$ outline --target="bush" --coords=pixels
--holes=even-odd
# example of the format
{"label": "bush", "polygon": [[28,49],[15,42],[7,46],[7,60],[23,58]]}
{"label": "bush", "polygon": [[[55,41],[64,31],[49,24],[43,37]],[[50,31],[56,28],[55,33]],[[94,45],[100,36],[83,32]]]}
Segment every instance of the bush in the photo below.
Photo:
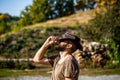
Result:
{"label": "bush", "polygon": [[120,53],[119,55],[120,51],[120,33],[119,35],[120,29],[120,21],[119,23],[120,19],[120,15],[119,10],[120,12],[120,6],[119,8],[120,4],[119,5],[120,1],[117,1],[113,6],[111,9],[110,7],[106,13],[101,12],[103,13],[102,14],[100,13],[96,15],[96,18],[91,21],[91,25],[90,25],[89,29],[86,30],[89,34],[91,37],[91,39],[94,39],[100,42],[102,42],[106,43],[110,45],[109,47],[110,53],[111,58],[113,58],[110,60],[118,60],[118,64],[120,64]]}
{"label": "bush", "polygon": [[27,69],[34,69],[35,67],[33,64],[28,61],[29,62],[22,62],[16,61],[16,62],[9,60],[11,61],[0,61],[0,69],[4,69],[8,68],[11,69],[18,69],[22,70]]}

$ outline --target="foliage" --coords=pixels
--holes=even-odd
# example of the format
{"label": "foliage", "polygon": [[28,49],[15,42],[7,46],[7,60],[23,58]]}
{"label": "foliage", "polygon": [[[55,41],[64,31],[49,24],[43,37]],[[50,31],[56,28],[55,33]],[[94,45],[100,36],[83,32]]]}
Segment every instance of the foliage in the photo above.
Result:
{"label": "foliage", "polygon": [[[70,27],[66,28],[50,27],[44,28],[46,27],[42,28],[40,25],[39,27],[24,29],[20,30],[19,32],[8,34],[5,35],[0,37],[1,38],[0,43],[0,55],[1,55],[7,58],[24,58],[22,57],[26,58],[30,57],[32,58],[36,52],[42,45],[44,42],[48,37],[49,36],[53,35],[56,36],[61,36],[61,34],[62,34],[68,31],[68,32],[72,32],[78,35],[81,26],[77,27],[74,27],[74,29]],[[47,52],[48,54],[49,52],[53,53],[54,51],[52,47],[52,45]]]}
{"label": "foliage", "polygon": [[57,11],[57,17],[67,16],[74,13],[74,5],[73,0],[56,0],[55,10]]}
{"label": "foliage", "polygon": [[16,26],[17,23],[15,22],[19,20],[19,17],[13,16],[8,15],[10,14],[4,14],[0,13],[0,35],[4,33],[6,33],[10,31],[11,31],[11,29],[15,26]]}
{"label": "foliage", "polygon": [[36,27],[38,28],[30,29],[24,29],[18,32],[10,34],[6,34],[5,36],[1,37],[0,38],[1,38],[0,43],[0,55],[2,55],[8,57],[14,58],[27,57],[33,57],[33,56],[36,52],[41,46],[47,37],[51,35],[59,35],[63,33],[65,33],[63,32],[67,29],[64,29],[52,27],[44,29],[41,30],[41,27]]}
{"label": "foliage", "polygon": [[33,4],[29,6],[25,6],[27,7],[21,12],[21,18],[19,22],[20,27],[21,26],[24,26],[37,23],[42,22],[47,20],[61,17],[70,15],[76,12],[76,10],[85,9],[94,9],[95,1],[93,0],[76,0],[76,4],[74,0],[33,0]]}
{"label": "foliage", "polygon": [[0,21],[0,34],[5,33],[8,31],[10,31],[10,26],[7,25],[6,22],[2,21]]}
{"label": "foliage", "polygon": [[73,0],[33,0],[33,4],[31,6],[27,6],[24,11],[21,12],[21,17],[22,17],[19,22],[21,26],[22,25],[23,26],[32,24],[44,21],[55,18],[69,15],[74,13]]}
{"label": "foliage", "polygon": [[[85,38],[91,40],[109,44],[109,49],[111,53],[110,52],[111,60],[111,64],[113,60],[115,63],[119,63],[120,61],[120,33],[119,35],[120,29],[120,6],[119,1],[117,1],[117,2],[113,4],[111,8],[106,8],[108,9],[107,12],[96,13],[96,18],[91,21],[89,26],[79,26],[81,25],[76,23],[76,25],[75,26],[67,28],[59,28],[53,27],[45,28],[41,26],[34,28],[23,29],[18,32],[9,34],[2,37],[0,37],[0,55],[8,57],[16,58],[21,57],[32,57],[41,46],[47,37],[51,35],[59,36],[61,34],[66,32],[67,31],[73,32],[73,33],[77,34],[83,38]],[[26,25],[32,24],[50,19],[56,18],[69,15],[73,13],[74,13],[73,8],[73,4],[72,0],[34,0],[33,3],[33,5],[29,6],[28,5],[22,13],[21,18],[18,23],[19,23],[19,26],[14,23],[14,18],[12,23],[9,23],[10,20],[12,20],[9,16],[5,15],[0,16],[0,34],[7,32],[8,29],[8,32],[11,28],[16,31]],[[11,27],[8,25],[12,25],[12,24],[16,26],[18,27]],[[53,50],[48,50],[48,52],[51,51]],[[113,23],[114,21],[114,25]]]}
{"label": "foliage", "polygon": [[113,62],[114,61],[118,61],[116,62],[120,63],[120,33],[119,35],[120,29],[120,7],[119,7],[120,5],[118,0],[112,7],[113,8],[108,8],[107,12],[102,12],[98,14],[97,12],[96,18],[91,21],[91,25],[87,27],[83,28],[82,28],[84,33],[84,37],[86,35],[90,35],[86,38],[96,41],[98,41],[109,44],[110,55]]}
{"label": "foliage", "polygon": [[97,8],[95,7],[96,3],[95,0],[76,0],[75,10],[76,9],[77,10],[81,10],[86,11],[87,10]]}
{"label": "foliage", "polygon": [[34,69],[36,67],[33,65],[31,65],[33,64],[28,61],[29,62],[22,62],[16,61],[16,62],[9,60],[11,61],[0,61],[0,69],[17,69],[21,70],[28,69]]}
{"label": "foliage", "polygon": [[95,1],[98,5],[100,7],[108,8],[113,7],[113,5],[118,1],[116,0],[95,0]]}
{"label": "foliage", "polygon": [[[21,14],[20,18],[15,16],[11,16],[7,14],[4,14],[0,13],[0,35],[11,31],[15,31],[13,32],[19,31],[19,30],[27,25],[29,25],[45,21],[51,19],[57,18],[70,15],[76,12],[76,10],[80,10],[82,7],[82,9],[86,8],[93,9],[95,4],[95,1],[93,0],[75,0],[76,1],[72,0],[33,0],[33,1],[32,5],[26,6],[24,10],[20,12],[22,13]],[[85,5],[86,6],[81,6],[81,5]],[[83,2],[81,3],[80,1],[81,1]]]}

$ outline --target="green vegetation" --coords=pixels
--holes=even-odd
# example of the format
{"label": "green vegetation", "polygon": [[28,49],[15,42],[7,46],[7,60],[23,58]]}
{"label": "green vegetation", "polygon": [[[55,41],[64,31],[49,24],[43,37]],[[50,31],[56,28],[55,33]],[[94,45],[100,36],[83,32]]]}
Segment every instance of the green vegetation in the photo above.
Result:
{"label": "green vegetation", "polygon": [[[48,72],[52,69],[50,68],[41,68],[43,69],[39,69],[29,70],[30,69],[22,70],[14,70],[4,69],[0,69],[0,77],[14,77],[21,76],[24,75],[22,76],[29,75],[33,76],[36,75],[47,76],[51,76],[51,74],[50,73],[46,73]],[[112,69],[102,69],[98,68],[96,69],[81,69],[80,74],[81,75],[95,76],[98,75],[109,75],[120,74],[119,69],[120,71],[120,68]]]}
{"label": "green vegetation", "polygon": [[34,28],[29,28],[23,29],[18,32],[4,35],[5,36],[1,36],[0,45],[0,55],[13,58],[29,57],[30,58],[31,56],[31,59],[36,52],[41,46],[45,40],[46,40],[48,36],[55,35],[53,36],[58,36],[66,32],[67,31],[74,31],[77,29],[72,30],[72,28],[64,28],[50,27],[46,28],[42,29],[44,28],[41,29],[41,27],[38,27]]}
{"label": "green vegetation", "polygon": [[35,68],[35,64],[34,66],[31,62],[27,61],[29,62],[25,62],[15,61],[10,60],[8,61],[0,61],[0,69],[16,69],[20,70],[29,69],[34,69]]}
{"label": "green vegetation", "polygon": [[109,69],[103,68],[105,69],[101,68],[103,69],[99,68],[95,68],[97,69],[81,69],[81,70],[80,74],[83,75],[93,76],[102,75],[107,75],[120,74],[119,69],[120,71],[120,68],[113,69]]}
{"label": "green vegetation", "polygon": [[14,32],[18,31],[22,28],[28,25],[34,24],[37,23],[46,21],[51,19],[60,18],[64,16],[67,16],[73,14],[78,10],[83,10],[87,8],[87,9],[91,9],[95,8],[93,6],[95,5],[95,1],[93,0],[83,1],[85,0],[80,1],[82,0],[76,0],[76,4],[73,0],[33,0],[33,1],[32,5],[26,6],[24,10],[22,12],[21,10],[21,15],[20,17],[12,16],[8,15],[10,14],[4,14],[0,13],[0,35],[8,32],[14,31]]}
{"label": "green vegetation", "polygon": [[[41,68],[43,69],[37,69],[31,70],[33,69],[29,70],[30,69],[22,70],[14,70],[10,69],[12,70],[8,69],[0,69],[0,77],[15,77],[20,76],[24,75],[22,76],[29,75],[37,75],[46,76],[50,76],[50,74],[45,74],[51,69],[45,69]],[[12,74],[11,75],[11,73],[12,73]]]}
{"label": "green vegetation", "polygon": [[11,31],[11,29],[12,29],[16,26],[16,22],[19,20],[19,17],[15,16],[11,16],[8,14],[4,14],[0,13],[0,35]]}
{"label": "green vegetation", "polygon": [[[13,70],[1,69],[0,70],[0,77],[1,77],[14,76],[18,76],[18,74],[22,74],[24,72],[21,70],[16,70],[18,71]],[[11,75],[11,73],[12,73],[12,74]]]}
{"label": "green vegetation", "polygon": [[109,46],[109,48],[111,60],[112,62],[113,60],[115,65],[118,64],[120,65],[120,33],[119,35],[120,29],[120,13],[118,13],[120,10],[120,6],[119,8],[120,4],[119,3],[120,1],[116,2],[112,7],[113,8],[109,8],[108,7],[107,12],[102,12],[97,14],[95,18],[90,22],[90,26],[85,28],[86,33],[84,33],[89,35],[89,37],[86,37],[92,40],[97,41],[108,44]]}

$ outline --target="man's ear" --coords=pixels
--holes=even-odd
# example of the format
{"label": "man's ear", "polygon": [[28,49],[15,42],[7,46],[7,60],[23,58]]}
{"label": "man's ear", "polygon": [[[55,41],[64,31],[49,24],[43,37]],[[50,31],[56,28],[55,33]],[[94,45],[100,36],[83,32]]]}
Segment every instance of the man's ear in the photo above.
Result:
{"label": "man's ear", "polygon": [[67,47],[68,48],[72,48],[72,44],[68,44]]}

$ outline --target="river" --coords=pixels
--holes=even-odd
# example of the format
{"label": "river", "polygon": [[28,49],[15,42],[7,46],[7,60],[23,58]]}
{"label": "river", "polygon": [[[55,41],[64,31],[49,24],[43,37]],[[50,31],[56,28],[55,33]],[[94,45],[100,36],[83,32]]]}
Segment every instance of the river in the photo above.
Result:
{"label": "river", "polygon": [[[79,80],[120,80],[120,75],[107,75],[93,76],[81,76],[83,75],[79,76]],[[51,78],[50,77],[36,76],[20,76],[18,77],[10,77],[4,78],[0,78],[0,80],[51,80]]]}

